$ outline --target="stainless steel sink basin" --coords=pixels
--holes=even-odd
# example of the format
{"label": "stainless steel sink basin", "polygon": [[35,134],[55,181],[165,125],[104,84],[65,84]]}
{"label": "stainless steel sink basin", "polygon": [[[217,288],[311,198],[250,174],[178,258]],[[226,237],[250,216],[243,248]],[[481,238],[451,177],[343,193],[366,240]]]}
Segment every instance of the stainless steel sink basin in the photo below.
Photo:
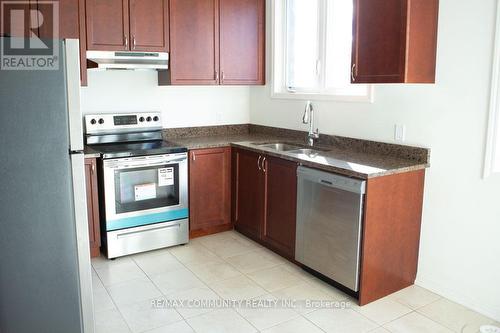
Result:
{"label": "stainless steel sink basin", "polygon": [[257,146],[264,148],[272,149],[274,150],[286,152],[294,150],[299,150],[303,148],[303,146],[295,144],[285,143],[264,143],[262,144],[254,144]]}
{"label": "stainless steel sink basin", "polygon": [[319,155],[320,153],[324,152],[323,150],[311,149],[299,149],[295,150],[288,151],[289,154],[306,155],[310,157],[315,157]]}

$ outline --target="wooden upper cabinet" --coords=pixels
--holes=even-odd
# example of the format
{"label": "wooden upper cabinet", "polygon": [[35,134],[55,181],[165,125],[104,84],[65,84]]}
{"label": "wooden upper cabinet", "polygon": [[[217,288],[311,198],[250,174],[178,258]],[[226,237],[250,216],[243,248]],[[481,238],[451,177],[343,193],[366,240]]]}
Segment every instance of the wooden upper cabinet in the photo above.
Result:
{"label": "wooden upper cabinet", "polygon": [[[59,11],[59,20],[58,39],[65,39],[70,38],[79,39],[79,0],[57,0]],[[37,9],[42,15],[39,19],[39,36],[42,38],[55,38],[52,29],[54,21],[53,9],[52,4],[37,2]]]}
{"label": "wooden upper cabinet", "polygon": [[264,84],[265,58],[265,0],[220,0],[220,60],[221,84],[227,85],[236,84]]}
{"label": "wooden upper cabinet", "polygon": [[122,50],[129,50],[129,0],[86,0],[86,20],[87,42],[87,50],[117,51]]}
{"label": "wooden upper cabinet", "polygon": [[169,52],[169,47],[168,0],[130,0],[130,26],[131,50],[144,51]]}
{"label": "wooden upper cabinet", "polygon": [[264,163],[266,190],[266,212],[262,236],[263,241],[274,250],[284,256],[290,259],[295,259],[296,222],[297,182],[297,163],[273,157],[267,156]]}
{"label": "wooden upper cabinet", "polygon": [[215,85],[219,83],[219,0],[170,0],[170,76],[171,84],[184,85]]}
{"label": "wooden upper cabinet", "polygon": [[[2,18],[0,20],[0,36],[21,37],[31,37],[31,33],[38,35],[37,17],[33,15],[37,7],[36,1],[34,0],[28,2],[20,0],[19,1],[13,0],[15,1],[0,0],[0,7],[2,11]],[[11,15],[3,14],[4,11],[10,13]],[[30,22],[33,22],[32,26],[30,28]]]}
{"label": "wooden upper cabinet", "polygon": [[191,237],[196,237],[230,229],[232,228],[231,219],[231,148],[214,148],[212,149],[203,149],[190,151],[189,175],[190,225],[190,233]]}
{"label": "wooden upper cabinet", "polygon": [[352,67],[352,83],[435,83],[435,77],[437,38],[438,10],[439,0],[354,0],[354,9]]}

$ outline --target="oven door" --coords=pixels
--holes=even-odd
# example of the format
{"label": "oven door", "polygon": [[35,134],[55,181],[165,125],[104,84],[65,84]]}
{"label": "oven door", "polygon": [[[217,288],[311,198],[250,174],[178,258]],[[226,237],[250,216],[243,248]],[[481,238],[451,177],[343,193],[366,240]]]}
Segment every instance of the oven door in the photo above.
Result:
{"label": "oven door", "polygon": [[104,160],[103,164],[104,176],[104,187],[106,232],[188,218],[188,180],[187,153],[180,154],[158,155]]}

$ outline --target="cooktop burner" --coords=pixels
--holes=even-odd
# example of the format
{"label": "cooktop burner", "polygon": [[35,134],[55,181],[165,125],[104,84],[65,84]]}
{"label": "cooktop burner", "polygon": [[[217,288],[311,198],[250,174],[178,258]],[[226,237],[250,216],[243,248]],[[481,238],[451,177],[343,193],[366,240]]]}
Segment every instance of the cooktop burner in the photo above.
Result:
{"label": "cooktop burner", "polygon": [[93,145],[89,146],[95,151],[101,153],[102,158],[106,159],[128,157],[151,155],[168,154],[187,152],[187,148],[179,146],[173,143],[165,141],[158,140],[156,141],[136,142],[126,143],[117,143]]}

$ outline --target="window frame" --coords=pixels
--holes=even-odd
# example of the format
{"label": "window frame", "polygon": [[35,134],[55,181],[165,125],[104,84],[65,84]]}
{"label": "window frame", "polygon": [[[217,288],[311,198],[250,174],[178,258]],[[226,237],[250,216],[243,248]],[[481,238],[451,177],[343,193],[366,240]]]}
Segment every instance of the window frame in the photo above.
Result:
{"label": "window frame", "polygon": [[487,178],[492,175],[500,173],[500,10],[497,11],[495,34],[492,69],[491,87],[489,113],[488,129],[485,155],[484,172],[483,178]]}
{"label": "window frame", "polygon": [[[286,38],[286,12],[287,14],[286,0],[276,0],[271,2],[271,55],[272,59],[271,64],[271,99],[312,100],[348,102],[369,103],[374,103],[374,85],[368,85],[367,94],[360,96],[353,95],[337,94],[333,91],[330,93],[324,92],[320,93],[299,91],[297,92],[292,91],[287,87],[286,66]],[[325,67],[325,63],[326,54],[323,54],[321,68]],[[326,30],[319,36],[326,42]],[[326,47],[323,47],[321,52],[326,53]],[[326,21],[326,12],[323,18]],[[321,80],[325,80],[324,74]],[[324,28],[319,30],[325,30],[326,24]]]}

